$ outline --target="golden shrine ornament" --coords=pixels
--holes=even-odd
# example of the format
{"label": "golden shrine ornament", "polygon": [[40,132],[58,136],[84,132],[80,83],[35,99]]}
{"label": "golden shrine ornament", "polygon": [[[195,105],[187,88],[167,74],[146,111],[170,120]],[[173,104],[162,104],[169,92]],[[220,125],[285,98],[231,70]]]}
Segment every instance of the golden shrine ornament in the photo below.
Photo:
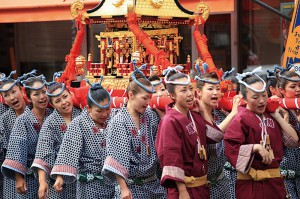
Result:
{"label": "golden shrine ornament", "polygon": [[163,5],[164,1],[165,0],[151,0],[151,5],[156,8],[159,8]]}
{"label": "golden shrine ornament", "polygon": [[121,6],[124,2],[124,0],[113,0],[112,4],[116,7],[117,7]]}
{"label": "golden shrine ornament", "polygon": [[[209,6],[206,4],[202,2],[200,2],[197,6],[196,11],[197,9],[196,13],[202,14],[201,15],[205,22],[209,17],[210,13],[210,11]],[[199,24],[201,24],[201,21],[199,21]]]}
{"label": "golden shrine ornament", "polygon": [[[76,19],[78,17],[79,13],[78,11],[81,10],[83,10],[84,6],[84,4],[83,3],[79,1],[76,1],[72,3],[70,7],[70,12],[73,19]],[[83,24],[85,24],[86,13],[82,13],[81,22]]]}
{"label": "golden shrine ornament", "polygon": [[77,58],[76,56],[75,63],[75,74],[76,76],[80,76],[84,74],[84,69],[86,62],[86,60],[84,56],[80,55]]}

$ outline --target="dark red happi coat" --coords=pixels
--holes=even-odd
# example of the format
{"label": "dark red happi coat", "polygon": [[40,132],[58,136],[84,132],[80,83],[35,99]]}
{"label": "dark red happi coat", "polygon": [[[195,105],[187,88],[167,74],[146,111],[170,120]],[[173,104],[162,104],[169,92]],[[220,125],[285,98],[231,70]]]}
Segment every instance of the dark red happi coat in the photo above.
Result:
{"label": "dark red happi coat", "polygon": [[[194,130],[191,118],[186,116],[171,108],[171,105],[166,107],[166,114],[162,119],[159,125],[156,141],[156,148],[160,162],[160,165],[163,171],[161,182],[162,185],[167,188],[167,193],[168,199],[179,199],[179,193],[176,185],[176,181],[180,182],[184,182],[183,180],[184,176],[189,176],[200,177],[207,174],[207,160],[200,159],[197,148],[197,132]],[[200,139],[201,139],[201,144],[206,147],[206,143],[217,143],[212,139],[206,137],[206,126],[204,121],[200,114],[195,112],[191,112],[193,118],[196,124]],[[205,185],[194,188],[186,188],[191,198],[200,199],[209,198],[209,188]]]}
{"label": "dark red happi coat", "polygon": [[[258,154],[252,154],[252,150],[253,144],[259,144],[261,140],[261,120],[251,111],[243,107],[239,107],[239,112],[231,122],[228,127],[224,135],[225,153],[230,163],[235,167],[238,172],[247,173],[250,167],[251,167],[257,170],[264,170],[268,169],[279,168],[280,162],[282,160],[283,152],[283,142],[281,129],[276,121],[269,115],[265,113],[267,129],[270,139],[275,158],[270,166],[262,163],[262,157]],[[244,180],[238,180],[236,184],[236,198],[246,199],[285,198],[286,194],[284,183],[282,178],[275,178],[262,181]],[[251,163],[252,157],[253,161]]]}

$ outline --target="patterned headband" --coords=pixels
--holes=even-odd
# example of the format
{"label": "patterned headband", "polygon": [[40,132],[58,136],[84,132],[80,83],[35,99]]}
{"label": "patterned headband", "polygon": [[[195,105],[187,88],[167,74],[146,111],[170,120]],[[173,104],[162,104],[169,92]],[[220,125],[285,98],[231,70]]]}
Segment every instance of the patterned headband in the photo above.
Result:
{"label": "patterned headband", "polygon": [[[99,83],[95,83],[91,84],[89,80],[87,79],[84,80],[91,86],[88,92],[88,98],[98,107],[102,109],[108,109],[106,108],[110,107],[111,103],[111,97],[108,91],[102,87],[103,76],[101,74],[100,78],[100,82]],[[109,97],[109,102],[105,105],[103,106],[101,105],[97,102],[96,101],[91,95],[91,91],[94,90],[99,90],[97,89],[102,89],[107,92],[107,93]]]}
{"label": "patterned headband", "polygon": [[6,76],[4,73],[0,73],[0,81],[3,81],[1,80],[6,78]]}
{"label": "patterned headband", "polygon": [[[53,76],[53,81],[51,82],[46,83],[47,87],[48,88],[46,92],[47,96],[52,97],[56,97],[60,95],[64,91],[66,87],[64,83],[59,83],[55,81],[56,79],[57,78],[61,76],[63,72],[64,71],[59,71],[61,72],[55,72]],[[53,94],[49,93],[49,90],[48,90],[52,85],[56,85],[54,84],[61,84],[61,91],[59,93],[55,94]]]}
{"label": "patterned headband", "polygon": [[268,70],[267,71],[267,77],[268,81],[270,79],[276,79],[275,72]]}
{"label": "patterned headband", "polygon": [[173,72],[178,73],[182,73],[179,71],[183,69],[183,66],[178,65],[174,67],[169,67],[163,71],[163,75],[165,75],[164,80],[166,84],[183,85],[189,85],[191,83],[190,76],[183,73],[181,74],[183,74],[187,77],[187,81],[185,82],[178,82],[175,80],[176,81],[171,81],[169,80],[170,76],[170,73]]}
{"label": "patterned headband", "polygon": [[233,68],[229,71],[225,71],[222,77],[222,80],[225,80],[226,76],[227,77],[235,71],[235,68]]}
{"label": "patterned headband", "polygon": [[[46,83],[46,79],[45,79],[44,75],[40,75],[40,76],[29,77],[28,79],[21,81],[22,84],[24,88],[27,88],[31,90],[39,90],[45,87]],[[40,87],[36,88],[27,85],[30,80],[33,80],[31,79],[36,79],[42,81],[42,85]]]}
{"label": "patterned headband", "polygon": [[299,74],[295,73],[297,75],[298,79],[294,79],[286,76],[282,74],[282,73],[286,71],[287,70],[283,70],[279,72],[278,75],[279,78],[282,78],[289,81],[294,82],[300,82],[300,78]]}
{"label": "patterned headband", "polygon": [[[132,80],[139,86],[146,91],[150,93],[154,93],[155,91],[155,90],[152,84],[151,83],[152,88],[150,89],[149,90],[146,86],[139,82],[137,78],[136,77],[137,74],[140,74],[142,77],[143,78],[148,81],[149,81],[150,84],[150,82],[139,68],[138,69],[136,65],[136,61],[135,59],[132,61],[134,66],[134,70],[131,75]],[[141,66],[141,67],[145,67],[143,66],[145,65]]]}
{"label": "patterned headband", "polygon": [[154,87],[155,86],[160,85],[162,83],[162,79],[160,78],[158,82],[154,83],[152,80],[151,83]]}
{"label": "patterned headband", "polygon": [[[256,68],[253,71],[249,72],[247,72],[240,74],[237,73],[236,77],[239,83],[242,84],[251,90],[255,92],[256,92],[260,93],[265,91],[266,89],[266,82],[260,77],[256,74],[254,73],[257,73],[262,72],[262,68],[261,66]],[[256,89],[252,87],[243,80],[249,76],[255,76],[259,78],[263,83],[263,88],[261,89]]]}
{"label": "patterned headband", "polygon": [[208,67],[207,63],[204,62],[202,65],[203,67],[203,74],[201,71],[199,64],[199,62],[197,62],[195,66],[196,70],[197,70],[198,74],[199,75],[195,76],[195,80],[201,81],[206,83],[213,84],[219,84],[220,82],[220,80],[214,81],[209,80],[209,79],[202,78],[199,76],[206,74]]}
{"label": "patterned headband", "polygon": [[281,78],[285,79],[286,80],[294,82],[298,82],[300,81],[300,77],[299,74],[296,73],[298,77],[298,79],[293,79],[282,74],[286,71],[289,71],[294,68],[294,65],[293,64],[289,64],[287,68],[284,68],[277,65],[275,65],[274,70],[275,73],[278,69],[280,72],[278,73],[278,77]]}
{"label": "patterned headband", "polygon": [[21,81],[26,79],[35,75],[37,71],[36,70],[32,70],[31,72],[23,74],[22,76],[17,78],[16,80],[12,79],[12,76],[17,73],[16,72],[15,70],[13,71],[12,71],[8,77],[3,77],[5,78],[1,79],[1,82],[5,83],[6,82],[12,80],[12,83],[9,88],[5,89],[1,88],[0,91],[1,92],[6,92],[12,89],[16,84],[21,82]]}

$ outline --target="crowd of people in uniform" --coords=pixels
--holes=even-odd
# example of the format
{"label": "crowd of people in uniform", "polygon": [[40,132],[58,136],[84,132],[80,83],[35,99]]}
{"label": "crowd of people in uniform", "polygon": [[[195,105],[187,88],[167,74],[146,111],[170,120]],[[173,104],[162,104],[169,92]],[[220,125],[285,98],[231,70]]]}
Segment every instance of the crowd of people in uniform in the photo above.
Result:
{"label": "crowd of people in uniform", "polygon": [[[37,76],[31,73],[26,74],[16,79],[11,74],[7,77],[3,74],[0,80],[0,92],[5,102],[0,104],[1,187],[1,198],[8,199],[22,198],[81,199],[107,199],[112,198],[133,199],[185,199],[286,198],[300,199],[300,170],[299,127],[300,113],[296,110],[287,110],[280,108],[271,113],[266,110],[268,98],[300,98],[300,76],[295,72],[278,67],[267,75],[267,82],[254,71],[237,75],[237,94],[232,100],[232,112],[215,109],[221,96],[220,80],[216,73],[198,70],[195,90],[189,75],[182,73],[177,67],[166,69],[164,79],[156,76],[146,77],[137,67],[132,74],[126,90],[128,101],[120,108],[111,109],[111,94],[101,86],[103,77],[97,82],[92,84],[86,80],[90,87],[87,96],[87,105],[82,110],[74,106],[71,93],[65,83],[47,82],[43,75]],[[155,95],[169,97],[174,101],[162,110],[149,107],[150,98]],[[25,102],[23,95],[24,90],[29,103]],[[245,102],[241,105],[241,99]]]}

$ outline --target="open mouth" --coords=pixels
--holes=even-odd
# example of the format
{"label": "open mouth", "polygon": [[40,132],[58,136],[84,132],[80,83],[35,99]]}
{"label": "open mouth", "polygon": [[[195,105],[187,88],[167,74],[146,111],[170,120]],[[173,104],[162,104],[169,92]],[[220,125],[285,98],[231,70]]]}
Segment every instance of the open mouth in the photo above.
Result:
{"label": "open mouth", "polygon": [[258,106],[259,111],[260,110],[263,110],[265,107],[265,105],[260,105],[262,106]]}
{"label": "open mouth", "polygon": [[12,103],[13,106],[17,106],[19,102],[20,101],[16,101]]}
{"label": "open mouth", "polygon": [[217,101],[219,99],[216,97],[212,97],[211,100],[213,101]]}
{"label": "open mouth", "polygon": [[44,105],[47,103],[47,100],[42,100],[38,101],[39,104]]}
{"label": "open mouth", "polygon": [[69,105],[67,106],[62,107],[63,110],[65,110],[69,109],[70,106]]}

